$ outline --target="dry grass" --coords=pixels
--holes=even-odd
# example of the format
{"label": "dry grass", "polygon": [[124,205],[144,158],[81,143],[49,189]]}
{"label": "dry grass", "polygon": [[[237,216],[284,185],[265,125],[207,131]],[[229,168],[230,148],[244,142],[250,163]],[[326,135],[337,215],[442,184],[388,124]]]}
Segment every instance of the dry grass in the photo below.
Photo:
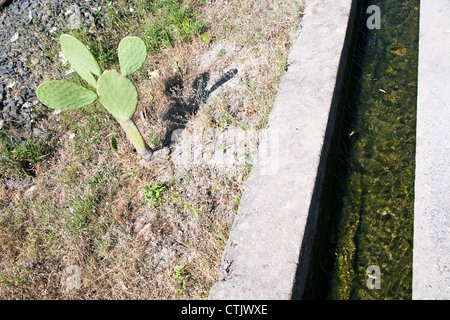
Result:
{"label": "dry grass", "polygon": [[[225,175],[207,166],[198,166],[184,170],[176,170],[171,160],[146,169],[142,167],[120,128],[100,106],[56,114],[50,113],[38,123],[45,131],[46,142],[53,150],[38,166],[31,183],[18,188],[11,188],[2,183],[0,190],[0,299],[205,299],[217,277],[222,252],[240,200],[249,167],[242,162],[232,174]],[[157,148],[170,143],[170,134],[176,127],[188,130],[214,128],[224,131],[232,127],[261,129],[265,126],[300,16],[303,1],[189,1],[197,17],[206,23],[205,33],[213,40],[207,45],[199,36],[187,41],[174,41],[174,45],[151,55],[144,71],[131,78],[139,89],[140,100],[135,117],[136,123],[151,146]],[[158,204],[143,203],[145,187],[159,184],[161,191]],[[119,143],[117,153],[110,148],[113,135]],[[80,272],[79,288],[70,284]],[[230,70],[234,72],[225,82],[223,77]],[[176,60],[179,68],[173,71]]]}

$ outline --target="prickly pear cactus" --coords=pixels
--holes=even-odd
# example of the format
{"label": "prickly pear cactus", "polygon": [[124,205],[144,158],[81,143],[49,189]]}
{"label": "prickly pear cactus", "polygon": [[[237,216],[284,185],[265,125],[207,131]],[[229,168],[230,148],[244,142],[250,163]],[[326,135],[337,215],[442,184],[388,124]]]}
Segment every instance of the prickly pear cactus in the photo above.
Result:
{"label": "prickly pear cactus", "polygon": [[132,118],[137,106],[138,98],[138,93],[136,88],[132,82],[127,78],[123,76],[120,76],[116,70],[107,70],[102,74],[98,80],[97,92],[99,97],[99,100],[106,109],[122,124],[123,122]]}
{"label": "prickly pear cactus", "polygon": [[92,91],[72,82],[63,80],[57,80],[45,82],[38,86],[36,93],[39,100],[44,104],[51,108],[62,110],[67,110],[79,108],[93,103],[97,98],[97,94]]}
{"label": "prickly pear cactus", "polygon": [[[109,70],[102,72],[97,62],[86,46],[72,36],[64,34],[60,38],[63,54],[78,74],[91,85],[96,88],[97,93],[69,81],[60,80],[44,82],[36,90],[38,98],[42,103],[54,109],[67,110],[78,108],[90,104],[98,98],[100,102],[118,121],[138,153],[146,163],[154,160],[153,155],[132,119],[135,112],[138,100],[138,93],[136,87],[126,76],[138,70],[145,61],[147,55],[145,43],[138,37],[126,37],[119,43],[118,54],[122,76],[115,70]],[[157,156],[156,160],[164,160],[164,157]],[[163,155],[169,154],[164,149]],[[97,80],[93,75],[99,76]]]}
{"label": "prickly pear cactus", "polygon": [[136,71],[142,66],[145,61],[147,56],[147,52],[145,44],[141,38],[129,36],[123,39],[119,44],[118,49],[118,53],[119,61],[121,72],[123,76],[128,76]]}
{"label": "prickly pear cactus", "polygon": [[77,73],[92,86],[96,87],[97,82],[93,74],[100,76],[102,72],[96,60],[88,49],[84,44],[74,37],[67,34],[60,35],[61,49],[65,57]]}

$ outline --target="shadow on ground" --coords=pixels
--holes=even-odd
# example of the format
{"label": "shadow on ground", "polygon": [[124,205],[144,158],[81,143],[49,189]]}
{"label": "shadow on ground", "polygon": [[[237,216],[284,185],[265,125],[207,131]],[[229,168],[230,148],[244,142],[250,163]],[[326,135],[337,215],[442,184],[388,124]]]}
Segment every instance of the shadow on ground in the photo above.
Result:
{"label": "shadow on ground", "polygon": [[171,143],[171,135],[173,130],[184,128],[189,118],[197,113],[201,104],[205,104],[212,92],[216,90],[231,79],[238,73],[238,69],[229,69],[210,89],[206,89],[210,80],[210,73],[203,73],[196,77],[194,81],[187,97],[187,99],[184,94],[184,86],[182,76],[178,73],[167,81],[165,85],[165,93],[171,101],[169,110],[163,117],[171,122],[171,127],[163,142],[163,146],[169,146]]}

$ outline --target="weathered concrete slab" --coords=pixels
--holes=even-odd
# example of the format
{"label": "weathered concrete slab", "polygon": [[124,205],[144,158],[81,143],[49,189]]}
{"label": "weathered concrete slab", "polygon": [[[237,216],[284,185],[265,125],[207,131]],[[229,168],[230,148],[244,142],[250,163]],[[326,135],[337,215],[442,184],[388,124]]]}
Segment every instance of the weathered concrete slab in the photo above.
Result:
{"label": "weathered concrete slab", "polygon": [[417,118],[414,227],[413,278],[413,299],[450,299],[450,0],[422,0],[420,10],[419,60],[418,79],[418,95]]}
{"label": "weathered concrete slab", "polygon": [[211,290],[209,299],[291,299],[294,285],[296,286],[296,295],[301,296],[308,269],[308,263],[313,237],[306,229],[307,224],[314,229],[318,214],[318,199],[324,174],[322,166],[329,144],[326,137],[328,132],[332,131],[339,88],[342,76],[338,76],[341,58],[346,48],[344,44],[352,7],[357,2],[350,0],[307,0],[303,20],[288,59],[290,69],[282,76],[278,94],[259,148],[256,162],[246,183],[246,188],[224,252],[218,281]]}

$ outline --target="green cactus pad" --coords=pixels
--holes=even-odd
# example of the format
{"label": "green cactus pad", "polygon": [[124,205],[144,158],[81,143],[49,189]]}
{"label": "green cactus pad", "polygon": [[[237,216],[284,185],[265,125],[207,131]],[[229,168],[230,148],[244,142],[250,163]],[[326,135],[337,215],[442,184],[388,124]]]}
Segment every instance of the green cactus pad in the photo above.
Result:
{"label": "green cactus pad", "polygon": [[93,74],[100,76],[101,72],[102,72],[97,62],[91,53],[88,49],[84,44],[74,37],[67,34],[63,34],[60,38],[61,45],[61,49],[65,57],[71,65],[74,70],[85,80],[94,87],[96,87],[97,83],[96,79],[94,78]]}
{"label": "green cactus pad", "polygon": [[51,108],[61,110],[67,110],[79,108],[90,104],[97,99],[97,94],[92,91],[72,82],[63,80],[55,80],[42,83],[36,90],[37,97],[43,104]]}
{"label": "green cactus pad", "polygon": [[147,56],[147,52],[145,44],[143,40],[138,37],[134,37],[128,36],[123,39],[119,44],[118,49],[118,53],[119,61],[121,72],[123,76],[128,76],[136,71],[142,66],[145,61]]}
{"label": "green cactus pad", "polygon": [[98,78],[97,92],[101,103],[121,124],[127,120],[132,119],[134,112],[135,112],[138,100],[138,93],[136,88],[132,82],[128,78],[119,75],[117,71],[113,70],[107,70]]}

